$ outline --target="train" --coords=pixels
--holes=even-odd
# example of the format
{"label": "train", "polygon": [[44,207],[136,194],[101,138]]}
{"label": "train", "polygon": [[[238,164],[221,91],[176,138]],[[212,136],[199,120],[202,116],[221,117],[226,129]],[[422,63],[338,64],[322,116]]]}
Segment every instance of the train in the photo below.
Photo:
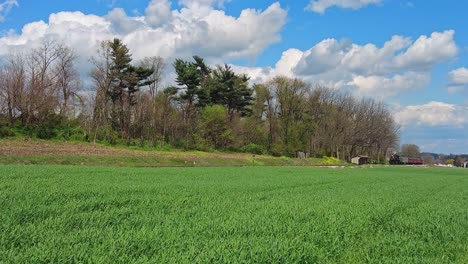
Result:
{"label": "train", "polygon": [[423,159],[419,158],[409,157],[400,157],[399,155],[395,154],[393,154],[390,158],[389,163],[392,165],[424,165],[424,163]]}

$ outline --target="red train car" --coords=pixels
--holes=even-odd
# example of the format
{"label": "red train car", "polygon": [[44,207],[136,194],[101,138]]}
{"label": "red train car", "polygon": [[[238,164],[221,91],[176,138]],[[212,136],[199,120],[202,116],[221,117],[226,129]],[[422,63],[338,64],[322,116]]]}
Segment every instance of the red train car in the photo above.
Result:
{"label": "red train car", "polygon": [[424,161],[420,158],[404,157],[399,157],[400,161],[401,164],[408,165],[424,165]]}

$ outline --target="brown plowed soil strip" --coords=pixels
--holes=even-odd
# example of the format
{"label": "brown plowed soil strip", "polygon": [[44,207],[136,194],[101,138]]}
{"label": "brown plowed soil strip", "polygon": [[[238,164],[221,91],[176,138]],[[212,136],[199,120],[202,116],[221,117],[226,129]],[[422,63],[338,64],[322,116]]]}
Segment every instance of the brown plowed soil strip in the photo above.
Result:
{"label": "brown plowed soil strip", "polygon": [[0,155],[9,155],[28,156],[32,155],[59,156],[115,156],[136,155],[134,154],[143,155],[147,152],[121,149],[89,144],[76,144],[65,142],[28,141],[19,141],[13,140],[15,141],[4,140],[6,141],[0,141]]}
{"label": "brown plowed soil strip", "polygon": [[[53,141],[20,140],[0,140],[0,155],[23,156],[130,156],[153,157],[163,156],[168,157],[172,156],[177,157],[181,152],[148,151],[125,149],[124,148],[112,147],[82,143],[82,144],[77,143]],[[222,153],[184,152],[184,157],[197,156],[202,156],[204,155],[215,158],[239,159],[252,157],[250,154],[232,154]]]}

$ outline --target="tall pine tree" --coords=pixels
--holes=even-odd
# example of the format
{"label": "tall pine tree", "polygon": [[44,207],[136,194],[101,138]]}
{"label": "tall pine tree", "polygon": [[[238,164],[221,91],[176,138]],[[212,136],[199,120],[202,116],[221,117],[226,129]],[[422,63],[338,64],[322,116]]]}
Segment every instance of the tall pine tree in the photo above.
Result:
{"label": "tall pine tree", "polygon": [[112,84],[108,93],[113,106],[111,114],[112,128],[117,131],[119,131],[122,137],[129,137],[129,129],[131,122],[131,108],[137,102],[134,100],[134,96],[140,89],[140,87],[150,85],[153,80],[149,80],[149,76],[153,73],[153,69],[149,68],[137,67],[131,65],[132,59],[128,48],[121,40],[117,38],[107,43],[109,47],[111,62],[112,62],[109,73]]}

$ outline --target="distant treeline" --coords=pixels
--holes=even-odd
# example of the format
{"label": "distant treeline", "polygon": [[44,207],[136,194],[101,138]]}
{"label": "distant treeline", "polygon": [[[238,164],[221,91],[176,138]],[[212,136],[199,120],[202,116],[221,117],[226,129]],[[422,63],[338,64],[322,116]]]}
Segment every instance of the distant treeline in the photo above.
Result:
{"label": "distant treeline", "polygon": [[94,85],[92,93],[82,91],[82,82],[75,66],[77,57],[69,47],[49,41],[26,54],[10,54],[0,70],[0,136],[4,137],[19,134],[41,138],[54,138],[169,148],[237,151],[292,156],[298,151],[307,152],[314,156],[332,156],[345,160],[359,154],[369,155],[376,162],[384,159],[387,149],[396,145],[398,140],[397,127],[385,104],[366,98],[359,98],[325,87],[313,87],[302,80],[278,76],[264,83],[250,85],[248,76],[234,72],[229,65],[208,66],[201,57],[195,56],[189,61],[178,59],[172,64],[176,72],[175,87],[161,87],[165,63],[161,57],[148,57],[137,63],[133,62],[129,48],[118,39],[101,43],[97,56],[92,57],[93,68],[89,73]]}
{"label": "distant treeline", "polygon": [[430,165],[431,164],[451,164],[458,167],[462,167],[464,164],[464,162],[468,161],[468,154],[458,154],[460,155],[454,154],[441,154],[424,152],[420,154],[426,164]]}

